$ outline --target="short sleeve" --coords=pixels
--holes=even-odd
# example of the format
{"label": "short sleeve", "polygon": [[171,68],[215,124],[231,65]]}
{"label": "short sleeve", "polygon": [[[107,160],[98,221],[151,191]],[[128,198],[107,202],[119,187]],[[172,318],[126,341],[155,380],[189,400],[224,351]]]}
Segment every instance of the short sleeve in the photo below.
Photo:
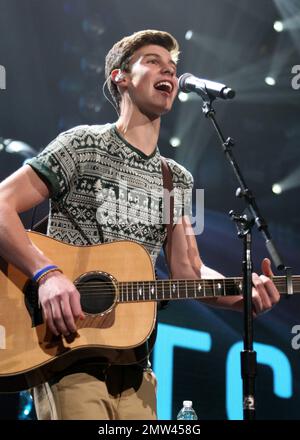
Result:
{"label": "short sleeve", "polygon": [[172,173],[173,182],[175,203],[174,210],[174,224],[184,215],[192,216],[192,193],[194,184],[194,180],[192,175],[186,168],[175,161],[171,159],[167,159]]}
{"label": "short sleeve", "polygon": [[42,151],[35,157],[25,162],[39,175],[39,176],[46,184],[48,186],[50,193],[50,197],[57,200],[63,197],[70,189],[72,185],[77,178],[78,172],[78,160],[75,145],[71,131],[62,133],[55,139]]}
{"label": "short sleeve", "polygon": [[192,189],[194,184],[194,180],[192,174],[183,166],[172,159],[167,158],[167,160],[173,175],[173,182],[174,186],[183,189]]}

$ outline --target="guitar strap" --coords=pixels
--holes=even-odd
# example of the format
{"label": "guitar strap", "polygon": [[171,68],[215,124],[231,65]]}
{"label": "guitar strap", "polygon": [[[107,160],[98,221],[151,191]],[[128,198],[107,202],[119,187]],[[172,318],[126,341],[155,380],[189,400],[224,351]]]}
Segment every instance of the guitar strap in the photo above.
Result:
{"label": "guitar strap", "polygon": [[172,173],[170,168],[165,157],[161,156],[162,174],[163,179],[164,195],[163,199],[164,203],[163,214],[164,219],[164,223],[167,229],[167,234],[166,239],[163,246],[166,259],[168,263],[169,271],[171,273],[172,244],[172,237],[174,222],[174,195],[173,188],[174,190],[173,182]]}

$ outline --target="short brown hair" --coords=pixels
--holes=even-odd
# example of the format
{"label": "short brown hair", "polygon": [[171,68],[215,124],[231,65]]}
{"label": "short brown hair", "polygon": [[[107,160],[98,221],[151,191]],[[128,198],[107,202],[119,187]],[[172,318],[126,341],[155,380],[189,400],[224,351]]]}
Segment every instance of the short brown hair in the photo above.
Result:
{"label": "short brown hair", "polygon": [[134,52],[144,46],[152,44],[161,46],[169,51],[174,61],[177,62],[179,53],[179,45],[177,41],[170,33],[156,30],[144,30],[142,31],[136,32],[131,35],[125,37],[116,43],[114,45],[109,51],[106,56],[105,63],[105,76],[108,88],[113,99],[119,111],[120,107],[121,96],[115,83],[111,79],[110,74],[115,69],[120,69],[123,71],[129,71],[129,61]]}

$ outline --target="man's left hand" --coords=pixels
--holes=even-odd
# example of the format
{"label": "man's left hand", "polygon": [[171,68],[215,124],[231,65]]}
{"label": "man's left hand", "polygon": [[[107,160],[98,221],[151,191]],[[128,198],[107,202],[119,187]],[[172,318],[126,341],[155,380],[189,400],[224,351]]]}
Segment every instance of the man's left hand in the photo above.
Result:
{"label": "man's left hand", "polygon": [[269,259],[265,258],[262,262],[262,269],[263,275],[259,275],[255,273],[252,274],[252,281],[254,286],[252,293],[252,301],[254,309],[254,314],[256,315],[264,313],[270,310],[274,305],[278,303],[280,299],[280,295],[271,278],[274,276],[274,275],[271,269],[271,263]]}

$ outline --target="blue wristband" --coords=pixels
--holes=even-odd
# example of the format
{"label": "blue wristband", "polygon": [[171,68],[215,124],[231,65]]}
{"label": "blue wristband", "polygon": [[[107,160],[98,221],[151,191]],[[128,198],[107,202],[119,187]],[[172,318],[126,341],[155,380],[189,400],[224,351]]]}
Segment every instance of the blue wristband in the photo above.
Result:
{"label": "blue wristband", "polygon": [[58,266],[54,265],[48,265],[40,270],[32,277],[32,281],[35,282],[45,273],[54,269],[58,269]]}

